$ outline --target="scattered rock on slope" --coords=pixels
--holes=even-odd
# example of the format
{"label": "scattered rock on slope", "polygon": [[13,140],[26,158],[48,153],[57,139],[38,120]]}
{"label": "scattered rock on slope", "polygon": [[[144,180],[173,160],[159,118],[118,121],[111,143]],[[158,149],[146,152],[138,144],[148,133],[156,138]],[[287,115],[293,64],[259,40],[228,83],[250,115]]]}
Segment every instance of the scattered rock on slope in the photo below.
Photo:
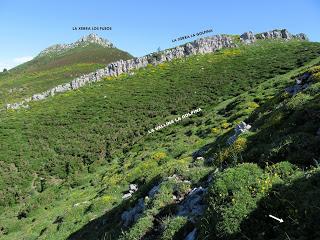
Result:
{"label": "scattered rock on slope", "polygon": [[201,187],[195,188],[188,194],[188,195],[178,208],[177,216],[187,216],[191,221],[195,218],[193,217],[201,216],[205,210],[206,206],[203,200],[204,195],[207,191],[207,189],[200,186]]}
{"label": "scattered rock on slope", "polygon": [[131,197],[133,193],[137,191],[138,190],[138,186],[135,184],[131,184],[130,183],[128,192],[123,195],[122,198],[123,199],[127,199]]}
{"label": "scattered rock on slope", "polygon": [[128,226],[137,220],[143,212],[145,208],[145,206],[143,198],[140,198],[138,201],[138,202],[134,207],[127,211],[125,211],[121,214],[121,218],[123,222],[124,226]]}
{"label": "scattered rock on slope", "polygon": [[235,133],[228,139],[227,143],[231,145],[232,144],[236,141],[237,137],[242,133],[243,133],[247,131],[251,128],[251,125],[244,123],[246,122],[242,122],[236,126],[234,130]]}
{"label": "scattered rock on slope", "polygon": [[296,79],[296,84],[292,86],[287,87],[285,90],[288,94],[293,95],[295,95],[300,92],[308,88],[311,84],[312,80],[311,76],[313,76],[309,73],[304,73],[304,74]]}

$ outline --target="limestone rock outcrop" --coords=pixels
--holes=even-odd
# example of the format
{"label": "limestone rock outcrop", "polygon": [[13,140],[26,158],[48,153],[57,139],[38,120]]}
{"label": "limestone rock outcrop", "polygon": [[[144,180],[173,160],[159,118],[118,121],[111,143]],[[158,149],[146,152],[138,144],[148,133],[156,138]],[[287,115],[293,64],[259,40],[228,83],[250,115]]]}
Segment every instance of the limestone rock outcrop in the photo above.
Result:
{"label": "limestone rock outcrop", "polygon": [[296,79],[296,84],[292,86],[287,87],[285,90],[288,94],[293,95],[295,95],[300,92],[306,89],[311,85],[313,80],[312,79],[312,75],[310,73],[306,72],[301,76]]}
{"label": "limestone rock outcrop", "polygon": [[195,227],[185,238],[185,240],[195,240],[197,235],[197,230]]}
{"label": "limestone rock outcrop", "polygon": [[86,36],[81,37],[79,40],[73,43],[67,44],[56,44],[45,49],[41,52],[40,53],[38,56],[39,57],[49,54],[56,53],[54,54],[59,54],[71,49],[72,49],[81,45],[84,46],[89,45],[87,44],[93,43],[98,44],[104,47],[114,47],[112,43],[106,39],[104,39],[100,37],[96,34],[93,33]]}
{"label": "limestone rock outcrop", "polygon": [[128,193],[127,191],[122,197],[122,199],[127,199],[131,197],[133,193],[134,193],[138,190],[138,186],[135,184],[130,184],[129,187]]}
{"label": "limestone rock outcrop", "polygon": [[123,222],[124,226],[128,226],[137,220],[143,212],[145,208],[145,204],[143,199],[141,197],[138,201],[138,203],[132,208],[128,210],[123,212],[121,215],[121,219]]}
{"label": "limestone rock outcrop", "polygon": [[245,43],[248,44],[252,43],[256,41],[256,38],[254,34],[252,33],[254,32],[248,31],[250,32],[246,32],[241,35],[240,36],[240,40]]}
{"label": "limestone rock outcrop", "polygon": [[280,29],[276,29],[274,30],[265,32],[258,34],[255,35],[257,39],[280,39],[289,40],[293,39],[308,40],[305,34],[301,33],[294,35],[289,32],[288,31],[287,29],[283,29],[279,30]]}
{"label": "limestone rock outcrop", "polygon": [[246,122],[242,122],[236,126],[234,130],[234,135],[233,135],[228,139],[227,143],[230,145],[234,143],[240,134],[241,134],[248,131],[250,128],[251,130],[251,125],[244,123]]}
{"label": "limestone rock outcrop", "polygon": [[178,210],[177,215],[180,216],[186,216],[192,221],[194,217],[201,216],[203,213],[205,209],[206,205],[203,200],[204,195],[207,191],[207,189],[200,186],[201,187],[195,188],[193,189],[179,207]]}
{"label": "limestone rock outcrop", "polygon": [[287,40],[296,39],[306,41],[308,40],[307,36],[303,33],[295,34],[295,35],[290,33],[287,29],[283,29],[279,30],[280,29],[276,29],[274,30],[265,32],[257,34],[254,35],[251,31],[243,33],[240,37],[240,40],[245,43],[249,44],[256,41],[258,39],[278,39]]}

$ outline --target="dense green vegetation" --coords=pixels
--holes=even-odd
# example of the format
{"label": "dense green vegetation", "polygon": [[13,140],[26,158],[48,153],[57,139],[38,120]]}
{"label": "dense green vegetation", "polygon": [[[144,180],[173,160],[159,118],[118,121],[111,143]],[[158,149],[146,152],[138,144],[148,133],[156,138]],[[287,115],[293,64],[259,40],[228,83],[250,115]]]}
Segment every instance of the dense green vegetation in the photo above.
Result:
{"label": "dense green vegetation", "polygon": [[[306,71],[312,72],[317,80],[317,67],[309,68],[320,63],[320,44],[296,41],[260,41],[253,45],[223,50],[217,53],[196,56],[138,70],[133,76],[124,75],[117,78],[108,78],[101,82],[38,102],[31,103],[31,109],[5,112],[0,114],[0,191],[0,238],[13,239],[75,239],[181,239],[196,226],[199,230],[200,239],[285,239],[286,235],[295,239],[316,239],[320,234],[316,227],[319,223],[319,171],[313,159],[319,159],[319,138],[316,133],[319,128],[319,83],[315,82],[305,91],[293,96],[284,93],[284,87],[294,84],[294,78]],[[213,176],[206,198],[208,207],[202,219],[192,223],[185,217],[175,216],[178,203],[172,197],[173,193],[183,196],[193,187],[205,185],[208,174]],[[146,200],[146,209],[137,221],[127,228],[122,225],[120,216],[123,211],[135,205],[156,184],[160,184],[160,189],[153,199]],[[231,147],[225,142],[233,133],[233,127],[243,119],[252,125],[252,130],[240,136]],[[148,130],[200,107],[202,112],[148,135]],[[138,183],[139,189],[129,200],[122,200],[122,195],[128,188],[129,183]],[[269,213],[283,218],[285,222],[282,226],[268,218]],[[203,151],[206,161],[192,157],[192,153],[199,149]],[[182,181],[166,178],[174,174]]]}
{"label": "dense green vegetation", "polygon": [[41,92],[60,84],[68,82],[77,77],[103,67],[107,64],[121,59],[126,60],[132,58],[131,55],[116,48],[107,48],[97,44],[90,43],[84,46],[81,45],[75,48],[66,51],[62,53],[52,53],[40,56],[38,56],[32,60],[8,71],[0,74],[0,105],[7,103],[12,103],[24,98],[29,97],[33,94]]}

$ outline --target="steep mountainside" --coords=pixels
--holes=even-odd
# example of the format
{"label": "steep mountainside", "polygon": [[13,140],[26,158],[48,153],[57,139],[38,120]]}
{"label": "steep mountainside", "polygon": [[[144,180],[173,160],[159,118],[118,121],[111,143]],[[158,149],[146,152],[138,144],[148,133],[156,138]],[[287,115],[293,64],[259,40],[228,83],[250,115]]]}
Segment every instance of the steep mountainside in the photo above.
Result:
{"label": "steep mountainside", "polygon": [[83,37],[74,43],[68,44],[63,44],[55,45],[44,50],[36,57],[32,60],[16,67],[5,73],[0,74],[0,105],[16,101],[30,96],[35,93],[43,91],[56,85],[70,81],[72,79],[95,70],[103,67],[110,63],[121,59],[125,60],[133,58],[129,53],[123,51],[116,48],[108,41],[101,38],[91,33],[90,35]]}
{"label": "steep mountainside", "polygon": [[[319,170],[318,166],[320,137],[319,113],[320,67],[320,44],[296,39],[253,39],[249,33],[245,42],[238,41],[238,47],[222,49],[214,53],[190,56],[136,70],[129,74],[105,78],[99,82],[40,101],[30,102],[30,108],[0,113],[0,239],[186,239],[274,239],[319,239]],[[284,219],[282,224],[271,218],[269,214]]]}

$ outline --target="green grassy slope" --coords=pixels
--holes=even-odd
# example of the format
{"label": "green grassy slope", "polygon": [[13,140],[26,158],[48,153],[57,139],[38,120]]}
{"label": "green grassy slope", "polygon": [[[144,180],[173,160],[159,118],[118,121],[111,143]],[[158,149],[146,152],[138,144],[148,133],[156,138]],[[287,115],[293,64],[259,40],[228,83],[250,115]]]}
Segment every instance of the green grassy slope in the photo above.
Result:
{"label": "green grassy slope", "polygon": [[[320,156],[317,147],[318,141],[314,132],[317,127],[310,124],[316,122],[316,118],[306,121],[300,107],[318,112],[319,84],[314,84],[311,92],[305,93],[304,102],[282,94],[284,87],[294,82],[291,78],[320,61],[320,44],[294,41],[259,41],[254,45],[224,50],[218,53],[192,57],[136,71],[134,75],[114,78],[39,102],[31,103],[31,109],[2,113],[0,117],[0,155],[1,173],[0,192],[2,239],[15,239],[23,237],[27,239],[67,239],[101,239],[117,238],[128,239],[178,239],[194,227],[183,217],[173,216],[176,205],[171,193],[178,191],[183,196],[190,188],[204,184],[204,178],[218,167],[227,166],[228,170],[216,173],[207,197],[209,205],[203,220],[196,222],[201,237],[238,237],[246,231],[246,222],[261,218],[260,212],[253,212],[267,204],[270,210],[279,210],[281,205],[272,205],[275,201],[268,193],[279,184],[282,196],[290,196],[291,183],[299,181],[312,196],[315,190],[311,182],[304,179],[304,173],[297,167],[313,165],[311,158]],[[147,210],[136,223],[128,229],[122,226],[119,217],[123,210],[134,205],[139,198],[145,196],[155,183],[159,183],[163,179],[159,194],[147,204]],[[235,124],[245,118],[254,126],[251,132],[241,137],[235,146],[227,146],[225,142]],[[152,134],[148,134],[149,129],[199,107],[204,111],[198,114]],[[305,149],[305,145],[292,141],[302,133],[311,135],[308,153],[312,155],[297,154]],[[139,190],[130,200],[122,201],[121,197],[129,183],[139,184]],[[191,158],[192,153],[206,146],[206,157],[215,159],[209,164]],[[285,132],[275,131],[272,139],[268,139],[270,130],[285,125],[284,119],[291,119],[289,124],[296,124],[296,128],[284,128]],[[182,179],[190,180],[190,184],[164,180],[175,172]],[[282,217],[291,213],[292,209],[284,210]],[[318,170],[312,170],[307,174],[316,175]],[[240,189],[232,185],[241,181]],[[291,139],[283,139],[286,134]],[[272,151],[272,156],[264,154]],[[287,104],[292,109],[287,111]],[[303,206],[298,211],[306,210]],[[241,162],[252,162],[246,165]],[[271,164],[284,161],[290,162]],[[279,105],[278,111],[273,111]]]}
{"label": "green grassy slope", "polygon": [[41,56],[39,56],[28,62],[18,66],[5,73],[0,73],[0,104],[7,103],[11,103],[26,97],[30,97],[32,94],[44,91],[59,84],[65,83],[77,77],[103,67],[107,64],[121,59],[126,60],[132,58],[132,56],[126,52],[120,50],[116,48],[107,48],[97,44],[90,43],[85,46],[81,45],[77,47],[58,54],[52,53]]}

